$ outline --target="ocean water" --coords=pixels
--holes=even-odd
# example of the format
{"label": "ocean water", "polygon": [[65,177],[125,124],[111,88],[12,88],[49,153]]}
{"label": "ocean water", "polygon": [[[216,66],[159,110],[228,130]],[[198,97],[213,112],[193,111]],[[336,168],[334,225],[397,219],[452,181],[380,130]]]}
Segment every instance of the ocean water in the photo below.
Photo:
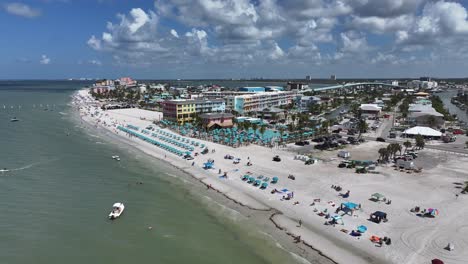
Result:
{"label": "ocean water", "polygon": [[[14,81],[0,81],[0,168],[8,168],[9,172],[0,173],[0,264],[34,263],[38,264],[69,263],[175,263],[295,263],[293,256],[280,248],[253,223],[246,217],[205,196],[206,190],[189,177],[159,161],[151,158],[130,147],[112,143],[105,134],[85,128],[68,103],[73,92],[86,84],[78,82]],[[121,218],[114,221],[107,220],[107,216],[114,202],[125,202],[126,208]],[[122,162],[112,160],[111,155],[120,155]],[[9,122],[12,117],[19,118],[20,122]]]}

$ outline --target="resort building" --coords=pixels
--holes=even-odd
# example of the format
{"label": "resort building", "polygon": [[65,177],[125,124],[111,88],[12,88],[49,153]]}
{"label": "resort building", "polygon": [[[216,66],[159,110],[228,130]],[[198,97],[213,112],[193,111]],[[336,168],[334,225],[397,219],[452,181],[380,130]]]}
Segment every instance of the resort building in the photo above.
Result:
{"label": "resort building", "polygon": [[209,113],[214,112],[224,112],[226,108],[225,102],[223,99],[205,100],[184,100],[180,99],[178,100],[173,100],[165,101],[161,104],[163,107],[163,115],[164,119],[167,119],[172,121],[176,121],[181,124],[192,121],[197,114]]}
{"label": "resort building", "polygon": [[256,92],[237,91],[207,91],[201,93],[201,96],[207,99],[214,99],[225,98],[229,96],[235,96],[249,94],[253,94]]}
{"label": "resort building", "polygon": [[290,91],[280,91],[278,92],[267,92],[251,94],[230,96],[226,97],[226,108],[229,110],[233,110],[241,114],[254,111],[260,111],[265,108],[276,107],[289,104],[293,102],[293,98],[295,95],[295,93]]}
{"label": "resort building", "polygon": [[229,128],[233,126],[233,120],[234,116],[232,114],[228,113],[207,113],[205,114],[201,114],[199,117],[201,118],[203,126],[209,129],[216,128]]}

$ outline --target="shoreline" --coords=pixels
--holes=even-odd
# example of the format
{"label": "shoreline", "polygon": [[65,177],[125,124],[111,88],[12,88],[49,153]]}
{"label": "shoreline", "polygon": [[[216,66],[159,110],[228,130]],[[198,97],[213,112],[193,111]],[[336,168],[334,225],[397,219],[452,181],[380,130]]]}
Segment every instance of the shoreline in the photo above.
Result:
{"label": "shoreline", "polygon": [[[132,141],[125,137],[115,134],[109,129],[102,126],[95,126],[90,119],[85,119],[78,114],[77,118],[89,126],[82,128],[90,132],[94,132],[110,137],[103,140],[109,141],[112,144],[122,144],[140,152],[148,158],[154,158],[162,162],[176,170],[189,177],[201,186],[207,187],[208,192],[204,195],[213,199],[218,203],[232,210],[234,210],[248,218],[255,218],[252,223],[257,226],[262,223],[266,223],[271,228],[265,228],[275,232],[274,234],[269,233],[265,233],[272,241],[280,244],[281,249],[292,255],[293,258],[304,258],[308,263],[331,264],[336,264],[338,263],[317,249],[305,243],[309,252],[305,252],[291,237],[286,230],[288,228],[279,226],[272,218],[276,215],[283,213],[273,208],[269,207],[260,208],[244,203],[237,198],[230,196],[212,184],[203,180],[207,177],[197,177],[194,173],[175,164],[169,160],[152,154],[147,152]],[[79,114],[76,108],[72,105],[72,111]],[[216,200],[219,198],[224,201]],[[303,263],[304,259],[299,261]]]}
{"label": "shoreline", "polygon": [[[426,150],[421,152],[425,155],[432,155],[435,165],[424,171],[424,176],[412,177],[403,172],[396,172],[390,167],[379,167],[380,172],[376,174],[358,175],[337,168],[339,160],[334,155],[315,165],[309,166],[293,161],[294,153],[286,150],[269,149],[254,145],[234,149],[226,146],[201,140],[196,140],[208,145],[210,149],[215,148],[217,153],[209,153],[195,158],[195,166],[177,156],[163,151],[149,143],[116,130],[116,125],[132,124],[145,128],[152,120],[143,118],[145,113],[152,117],[159,113],[135,109],[97,111],[94,117],[89,116],[92,110],[84,110],[84,121],[92,127],[100,128],[118,141],[137,149],[149,156],[167,163],[204,185],[212,187],[219,200],[225,200],[239,208],[248,215],[267,214],[265,230],[276,239],[279,237],[280,245],[286,245],[288,251],[317,264],[318,258],[325,263],[423,263],[435,257],[447,257],[446,263],[463,263],[465,256],[463,252],[449,253],[439,249],[439,244],[447,243],[449,237],[439,229],[432,232],[433,224],[425,218],[413,218],[408,209],[415,205],[443,208],[444,214],[432,221],[450,229],[458,248],[463,249],[463,239],[457,236],[457,230],[465,231],[463,224],[456,216],[464,214],[458,210],[460,200],[454,201],[447,208],[447,201],[453,197],[452,186],[447,186],[447,182],[461,182],[468,179],[465,174],[457,174],[467,168],[457,169],[455,165],[463,166],[464,157],[455,157],[460,161],[450,163],[447,168],[436,159],[441,155],[448,155]],[[316,212],[326,209],[335,210],[335,203],[347,202],[329,187],[334,183],[352,190],[352,201],[362,203],[367,207],[352,216],[344,216],[347,223],[342,227],[326,226]],[[275,186],[293,190],[296,194],[293,200],[298,202],[285,201],[275,194],[270,194],[271,187],[263,191],[240,180],[243,171],[247,169],[255,175],[280,176],[280,184]],[[361,159],[372,159],[381,143],[370,142],[354,148],[352,155],[361,155]],[[229,179],[222,179],[212,170],[204,170],[200,167],[201,159],[213,158],[220,167],[229,172]],[[386,210],[392,219],[389,223],[378,225],[372,224],[362,218],[377,210]],[[238,157],[253,157],[254,166],[233,165],[231,161],[222,159],[224,154],[231,154]],[[384,193],[394,201],[391,206],[367,201],[370,195],[376,191]],[[366,238],[374,234],[380,236],[390,236],[394,242],[391,246],[377,247]],[[370,229],[361,240],[346,233],[359,224],[365,224]],[[272,163],[271,156],[279,153],[283,160],[279,163]],[[294,181],[286,179],[287,173],[292,173],[298,178]],[[295,236],[301,236],[300,243],[293,242]],[[431,246],[427,247],[425,243],[433,240]],[[401,187],[391,183],[400,181]],[[453,175],[444,171],[451,168]],[[322,202],[315,203],[316,198],[321,198]],[[86,102],[77,105],[87,107]],[[333,155],[330,151],[321,155]],[[298,227],[299,219],[303,224]],[[446,178],[440,177],[441,172]],[[438,189],[438,194],[432,191]],[[259,225],[265,224],[257,221]]]}

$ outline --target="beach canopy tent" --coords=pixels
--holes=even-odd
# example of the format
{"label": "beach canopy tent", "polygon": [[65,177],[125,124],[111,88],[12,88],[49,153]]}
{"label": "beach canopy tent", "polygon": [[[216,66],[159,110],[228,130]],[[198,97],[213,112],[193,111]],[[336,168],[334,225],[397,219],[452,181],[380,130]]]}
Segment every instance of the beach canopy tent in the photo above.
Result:
{"label": "beach canopy tent", "polygon": [[387,220],[387,214],[385,212],[377,211],[370,215],[370,220],[376,223],[380,223],[382,221],[386,222]]}
{"label": "beach canopy tent", "polygon": [[207,169],[212,169],[213,167],[213,163],[211,162],[207,162],[203,164],[205,166],[202,168]]}
{"label": "beach canopy tent", "polygon": [[337,210],[338,213],[340,209],[343,213],[344,211],[346,215],[347,214],[353,215],[353,212],[357,209],[358,205],[358,204],[350,202],[345,202],[344,204],[343,202]]}
{"label": "beach canopy tent", "polygon": [[378,201],[384,200],[385,198],[386,197],[382,194],[378,193],[375,193],[371,195],[371,199]]}
{"label": "beach canopy tent", "polygon": [[340,224],[344,225],[344,220],[343,222],[342,216],[338,215],[335,215],[331,217],[330,225],[331,224]]}
{"label": "beach canopy tent", "polygon": [[416,126],[412,128],[410,128],[408,129],[403,132],[403,134],[409,136],[413,136],[420,135],[426,137],[441,137],[442,135],[442,133],[441,132],[436,130],[429,127]]}
{"label": "beach canopy tent", "polygon": [[344,202],[346,203],[342,203],[342,207],[345,208],[347,208],[353,210],[357,208],[358,206],[358,204],[350,202]]}

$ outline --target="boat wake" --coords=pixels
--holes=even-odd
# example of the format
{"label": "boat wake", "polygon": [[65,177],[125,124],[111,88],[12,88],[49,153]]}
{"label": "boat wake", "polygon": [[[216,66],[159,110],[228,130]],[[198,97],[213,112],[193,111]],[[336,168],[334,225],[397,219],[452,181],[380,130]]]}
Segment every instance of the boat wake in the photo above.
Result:
{"label": "boat wake", "polygon": [[37,165],[44,164],[56,161],[59,159],[57,158],[56,158],[49,160],[45,161],[32,163],[19,168],[8,169],[8,171],[12,172],[13,171],[19,171],[29,169]]}
{"label": "boat wake", "polygon": [[68,115],[68,113],[63,112],[59,112],[59,114],[64,115]]}

